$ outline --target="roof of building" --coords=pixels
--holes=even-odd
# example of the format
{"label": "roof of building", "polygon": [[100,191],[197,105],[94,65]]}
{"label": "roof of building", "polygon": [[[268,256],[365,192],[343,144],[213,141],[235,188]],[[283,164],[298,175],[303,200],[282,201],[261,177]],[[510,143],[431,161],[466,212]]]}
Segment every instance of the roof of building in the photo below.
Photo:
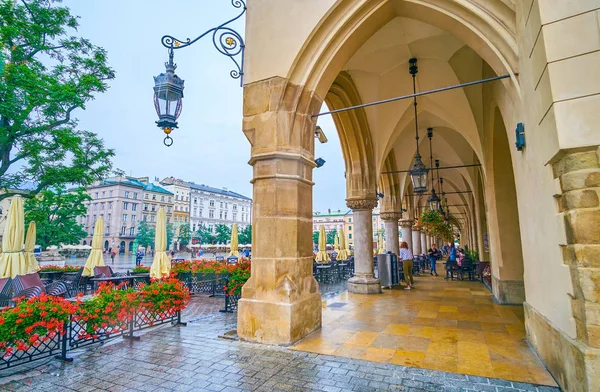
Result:
{"label": "roof of building", "polygon": [[340,216],[344,216],[350,213],[351,211],[352,210],[348,210],[342,211],[343,210],[339,210],[337,211],[331,211],[325,214],[323,214],[319,212],[315,212],[313,215],[313,217],[327,217]]}
{"label": "roof of building", "polygon": [[128,178],[120,177],[115,177],[113,178],[106,179],[95,184],[88,188],[93,188],[110,186],[117,185],[124,185],[139,188],[144,188],[144,184],[138,181],[132,180]]}
{"label": "roof of building", "polygon": [[206,192],[214,193],[223,195],[247,200],[251,201],[252,199],[238,193],[230,191],[226,189],[222,189],[214,188],[209,186],[196,184],[192,182],[187,182],[190,188]]}
{"label": "roof of building", "polygon": [[131,182],[135,183],[143,187],[145,191],[152,192],[168,194],[169,195],[173,195],[173,193],[160,186],[156,185],[152,183],[145,183],[134,178],[132,178],[128,177],[127,179]]}

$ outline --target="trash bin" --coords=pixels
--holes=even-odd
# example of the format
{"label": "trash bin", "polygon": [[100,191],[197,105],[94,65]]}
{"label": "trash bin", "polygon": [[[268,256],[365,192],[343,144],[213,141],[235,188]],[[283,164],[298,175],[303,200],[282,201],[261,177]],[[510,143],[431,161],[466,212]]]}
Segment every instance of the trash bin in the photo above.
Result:
{"label": "trash bin", "polygon": [[392,270],[391,263],[391,254],[378,254],[377,257],[377,263],[378,277],[380,281],[382,286],[391,289],[393,286]]}

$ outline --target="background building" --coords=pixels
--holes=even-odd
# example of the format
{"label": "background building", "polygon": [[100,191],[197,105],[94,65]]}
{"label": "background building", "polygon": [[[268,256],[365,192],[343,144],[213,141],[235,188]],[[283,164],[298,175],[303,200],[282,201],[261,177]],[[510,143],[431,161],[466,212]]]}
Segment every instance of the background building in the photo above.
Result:
{"label": "background building", "polygon": [[142,200],[144,193],[144,184],[132,179],[124,177],[115,177],[97,182],[87,188],[87,193],[93,200],[86,202],[87,212],[86,217],[77,217],[78,223],[83,224],[88,235],[81,243],[86,244],[91,244],[93,234],[96,221],[100,216],[105,220],[105,234],[104,249],[119,249],[120,253],[133,252],[133,245],[137,232],[137,228],[142,218]]}
{"label": "background building", "polygon": [[130,180],[142,185],[143,187],[143,213],[142,220],[148,222],[149,226],[154,226],[156,223],[157,212],[161,206],[165,209],[167,224],[172,224],[173,200],[173,193],[162,187],[157,183],[150,183],[148,177],[141,177],[139,178],[130,178]]}
{"label": "background building", "polygon": [[[353,246],[354,240],[354,234],[353,215],[352,210],[342,210],[332,211],[329,209],[327,213],[314,212],[313,217],[313,232],[320,230],[322,224],[325,228],[326,232],[333,230],[338,230],[343,227],[346,241],[349,246]],[[384,223],[382,219],[381,221],[379,208],[375,208],[373,212],[372,220],[374,241],[377,241],[377,236],[384,228]]]}
{"label": "background building", "polygon": [[230,227],[236,222],[238,226],[238,230],[242,230],[252,222],[252,199],[237,193],[227,190],[227,188],[220,189],[188,182],[190,189],[190,219],[192,231],[198,230],[201,226],[208,227],[214,234],[216,225],[223,224]]}
{"label": "background building", "polygon": [[160,182],[161,186],[163,187],[174,195],[173,206],[174,243],[175,242],[179,244],[179,235],[181,226],[190,223],[190,186],[182,180],[171,177],[167,177]]}

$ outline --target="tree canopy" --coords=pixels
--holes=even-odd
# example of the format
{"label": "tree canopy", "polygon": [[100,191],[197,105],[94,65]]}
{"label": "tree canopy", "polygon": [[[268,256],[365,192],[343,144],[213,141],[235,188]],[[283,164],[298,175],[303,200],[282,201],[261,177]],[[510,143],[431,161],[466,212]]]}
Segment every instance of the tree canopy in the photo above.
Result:
{"label": "tree canopy", "polygon": [[214,241],[214,236],[212,232],[209,228],[204,226],[200,226],[196,232],[194,234],[194,238],[195,238],[199,240],[201,244],[210,244]]}
{"label": "tree canopy", "polygon": [[191,230],[190,225],[189,223],[185,223],[180,226],[179,227],[178,239],[179,243],[183,246],[185,246],[189,244],[191,240]]}
{"label": "tree canopy", "polygon": [[252,225],[249,225],[239,232],[238,237],[239,244],[244,244],[244,245],[253,243],[252,242]]}
{"label": "tree canopy", "polygon": [[140,245],[146,248],[153,247],[154,245],[155,231],[153,227],[150,227],[146,221],[142,221],[138,227],[136,238],[136,242]]}
{"label": "tree canopy", "polygon": [[40,245],[44,248],[51,245],[68,244],[75,244],[88,235],[83,224],[77,223],[77,217],[86,215],[87,209],[84,202],[92,199],[87,194],[84,188],[79,188],[73,191],[67,192],[64,186],[42,191],[37,197],[25,200],[24,208],[26,225],[32,221],[36,221],[37,231],[36,243]]}
{"label": "tree canopy", "polygon": [[[107,63],[107,55],[104,49],[94,45],[87,39],[71,35],[78,26],[77,18],[65,7],[58,6],[59,0],[0,0],[0,52],[2,58],[0,68],[0,189],[6,191],[0,195],[0,200],[18,193],[30,198],[43,190],[67,184],[85,186],[109,173],[114,152],[104,147],[104,142],[91,132],[77,129],[77,121],[74,115],[78,109],[85,109],[88,102],[108,88],[108,82],[116,76]],[[33,183],[34,189],[26,193],[19,191],[27,183]]]}
{"label": "tree canopy", "polygon": [[219,224],[216,226],[215,233],[215,241],[220,244],[227,244],[231,237],[231,229],[227,226],[223,224]]}

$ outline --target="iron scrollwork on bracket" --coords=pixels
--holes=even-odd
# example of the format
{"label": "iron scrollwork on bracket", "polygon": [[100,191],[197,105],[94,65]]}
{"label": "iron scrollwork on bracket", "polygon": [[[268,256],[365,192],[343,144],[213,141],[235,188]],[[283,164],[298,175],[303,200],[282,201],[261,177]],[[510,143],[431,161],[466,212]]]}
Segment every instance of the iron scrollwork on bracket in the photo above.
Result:
{"label": "iron scrollwork on bracket", "polygon": [[244,0],[231,0],[233,7],[241,9],[241,13],[235,17],[214,28],[210,29],[194,39],[189,38],[182,40],[174,37],[170,35],[166,35],[161,38],[162,45],[171,51],[183,48],[191,45],[207,35],[212,33],[212,40],[215,47],[220,53],[230,58],[237,68],[230,71],[230,76],[235,79],[240,79],[240,85],[243,86],[244,51],[245,45],[242,37],[238,32],[227,26],[229,24],[241,18],[246,11],[246,5]]}

